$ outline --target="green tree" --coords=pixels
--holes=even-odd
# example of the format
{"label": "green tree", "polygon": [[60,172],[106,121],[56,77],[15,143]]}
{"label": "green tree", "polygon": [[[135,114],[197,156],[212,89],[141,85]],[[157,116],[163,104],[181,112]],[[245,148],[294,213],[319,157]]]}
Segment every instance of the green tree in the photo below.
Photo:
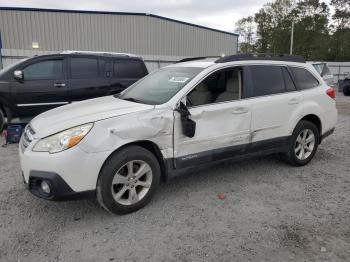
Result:
{"label": "green tree", "polygon": [[330,4],[334,7],[335,11],[332,17],[333,23],[331,26],[331,29],[333,33],[331,37],[330,46],[330,59],[336,61],[350,61],[350,0],[332,0]]}
{"label": "green tree", "polygon": [[[251,17],[242,19],[236,24],[238,31],[243,37],[243,42],[240,49],[244,52],[252,50],[263,53],[289,53],[292,22],[294,25],[294,44],[293,53],[303,55],[307,60],[350,61],[350,0],[331,0],[331,4],[335,11],[332,17],[332,22],[330,25],[330,13],[328,5],[320,0],[299,0],[295,5],[293,0],[276,0],[266,4],[254,15],[253,23]],[[253,28],[248,26],[254,24],[255,32],[250,30]],[[254,36],[252,42],[250,36]]]}
{"label": "green tree", "polygon": [[293,16],[292,2],[289,0],[278,0],[271,3],[266,4],[255,14],[254,19],[257,25],[257,51],[265,53],[284,53],[289,52],[290,34],[291,27]]}
{"label": "green tree", "polygon": [[[294,34],[294,52],[303,55],[308,59],[325,59],[328,55],[329,32],[328,27],[329,8],[326,4],[317,0],[300,0],[295,6],[293,1],[289,0],[278,0],[265,4],[254,16],[254,21],[256,24],[256,33],[255,50],[264,53],[289,53],[290,47],[291,30],[293,21],[295,25]],[[243,18],[240,22],[247,22]]]}
{"label": "green tree", "polygon": [[324,3],[322,3],[318,0],[305,0],[299,2],[294,10],[296,18],[294,38],[294,53],[302,55],[309,60],[323,60],[327,59],[328,55],[329,37],[328,20],[329,14],[329,10],[328,6]]}
{"label": "green tree", "polygon": [[241,40],[240,47],[240,51],[243,53],[250,53],[255,51],[254,40],[254,34],[255,30],[254,19],[252,16],[248,16],[250,17],[239,19],[236,23],[236,31],[240,36]]}

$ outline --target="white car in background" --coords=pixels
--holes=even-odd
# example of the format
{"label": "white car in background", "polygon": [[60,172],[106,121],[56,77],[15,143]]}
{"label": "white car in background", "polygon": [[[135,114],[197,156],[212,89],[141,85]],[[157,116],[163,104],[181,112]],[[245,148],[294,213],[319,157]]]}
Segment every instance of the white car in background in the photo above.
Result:
{"label": "white car in background", "polygon": [[328,63],[322,62],[307,62],[309,63],[313,65],[313,66],[323,79],[328,85],[333,87],[335,83],[334,82],[334,77],[329,68],[327,64]]}
{"label": "white car in background", "polygon": [[23,177],[29,191],[39,197],[52,200],[80,197],[95,196],[104,208],[113,213],[122,214],[140,209],[150,201],[161,180],[165,181],[188,171],[247,156],[278,153],[290,164],[296,166],[306,165],[313,157],[321,141],[333,132],[337,119],[334,89],[324,82],[313,66],[308,64],[300,56],[257,57],[250,55],[235,55],[214,59],[191,59],[165,67],[143,78],[118,95],[88,100],[57,108],[39,115],[28,124],[21,139],[19,153]]}

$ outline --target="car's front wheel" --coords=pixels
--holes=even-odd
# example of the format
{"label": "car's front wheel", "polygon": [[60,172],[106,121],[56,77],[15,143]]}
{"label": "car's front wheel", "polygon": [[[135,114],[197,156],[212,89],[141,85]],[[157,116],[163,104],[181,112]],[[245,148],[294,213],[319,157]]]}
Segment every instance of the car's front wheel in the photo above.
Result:
{"label": "car's front wheel", "polygon": [[299,166],[307,165],[306,164],[311,161],[317,150],[320,139],[319,131],[315,124],[309,121],[301,120],[297,125],[294,130],[290,141],[288,150],[284,157],[290,165]]}
{"label": "car's front wheel", "polygon": [[152,152],[138,146],[130,146],[121,150],[110,157],[105,164],[100,173],[97,185],[97,199],[102,206],[109,211],[116,214],[126,214],[137,210],[145,206],[151,199],[160,181],[161,172],[159,164],[157,159]]}

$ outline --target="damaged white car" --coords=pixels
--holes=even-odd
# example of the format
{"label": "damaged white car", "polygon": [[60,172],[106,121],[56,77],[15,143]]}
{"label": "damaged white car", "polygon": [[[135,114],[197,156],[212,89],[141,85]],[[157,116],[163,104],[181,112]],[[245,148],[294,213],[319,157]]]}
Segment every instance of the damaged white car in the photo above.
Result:
{"label": "damaged white car", "polygon": [[60,107],[39,115],[28,124],[21,139],[19,152],[23,178],[28,189],[36,196],[51,200],[95,196],[104,208],[113,213],[121,214],[138,210],[150,201],[160,183],[187,171],[248,155],[279,153],[291,164],[298,166],[307,164],[313,157],[321,141],[334,130],[337,117],[334,89],[327,85],[311,65],[306,64],[302,58],[297,56],[257,57],[250,55],[235,55],[214,59],[192,59],[163,68],[145,77],[117,96],[111,96],[89,100]]}

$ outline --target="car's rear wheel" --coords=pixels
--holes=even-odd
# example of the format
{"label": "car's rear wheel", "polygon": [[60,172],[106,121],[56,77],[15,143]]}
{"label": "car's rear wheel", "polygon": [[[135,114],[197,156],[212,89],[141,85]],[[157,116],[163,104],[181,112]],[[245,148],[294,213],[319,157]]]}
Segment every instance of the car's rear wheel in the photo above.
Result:
{"label": "car's rear wheel", "polygon": [[160,180],[161,170],[157,158],[150,151],[138,146],[131,146],[121,150],[110,157],[105,164],[100,173],[97,185],[97,199],[102,206],[109,211],[116,214],[124,214],[133,212],[145,206],[151,199],[155,192]]}
{"label": "car's rear wheel", "polygon": [[294,130],[290,141],[288,150],[286,154],[284,154],[284,158],[289,164],[296,166],[302,166],[308,164],[314,156],[317,150],[320,139],[319,131],[316,125],[309,121],[301,120],[297,125]]}
{"label": "car's rear wheel", "polygon": [[5,117],[4,113],[0,108],[0,133],[2,131],[5,126]]}

